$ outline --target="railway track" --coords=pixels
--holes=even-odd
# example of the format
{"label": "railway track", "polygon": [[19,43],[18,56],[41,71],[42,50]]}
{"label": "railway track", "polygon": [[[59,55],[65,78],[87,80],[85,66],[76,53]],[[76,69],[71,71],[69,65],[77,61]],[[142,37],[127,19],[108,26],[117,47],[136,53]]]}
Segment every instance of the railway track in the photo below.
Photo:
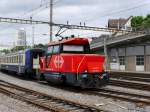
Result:
{"label": "railway track", "polygon": [[[0,92],[1,92],[9,96],[11,96],[14,98],[16,98],[34,105],[44,109],[56,112],[62,112],[73,111],[96,112],[102,112],[100,111],[107,112],[98,108],[91,106],[84,105],[79,103],[73,102],[68,101],[63,99],[59,99],[48,95],[31,90],[14,85],[0,80]],[[82,92],[76,89],[72,89],[67,89],[66,90],[75,92],[80,93],[92,95],[103,96],[115,99],[116,100],[122,100],[130,102],[146,104],[146,105],[150,105],[150,96],[143,95],[139,94],[123,92],[105,88],[100,89],[95,91],[96,90],[92,91],[87,90],[83,91]],[[121,86],[127,84],[126,82],[125,84],[121,82],[121,83],[115,85]],[[138,85],[134,86],[139,89],[139,87]],[[123,86],[125,87],[129,87],[129,85],[127,86]],[[112,83],[112,81],[109,82]],[[147,87],[146,91],[148,89]],[[115,83],[117,82],[116,80]],[[140,88],[142,88],[141,86]],[[114,82],[113,83],[114,85]]]}
{"label": "railway track", "polygon": [[93,106],[90,106],[75,102],[69,101],[64,99],[60,99],[43,93],[38,92],[28,89],[12,84],[8,83],[9,82],[0,81],[0,92],[4,94],[12,97],[23,101],[31,104],[35,106],[37,106],[41,108],[55,112],[107,112]]}
{"label": "railway track", "polygon": [[144,83],[141,83],[128,81],[120,80],[114,79],[116,80],[112,79],[111,79],[109,83],[111,85],[116,86],[129,88],[134,89],[143,90],[150,91],[150,84],[146,83],[148,84]]}
{"label": "railway track", "polygon": [[150,96],[142,95],[141,94],[129,93],[123,91],[119,91],[114,89],[110,89],[110,87],[108,90],[107,86],[103,88],[96,90],[98,89],[94,90],[96,89],[92,90],[88,90],[88,88],[86,91],[86,89],[83,91],[79,89],[70,87],[66,86],[68,87],[64,86],[63,88],[60,86],[54,86],[54,87],[68,91],[74,92],[76,93],[80,93],[88,95],[94,95],[102,97],[102,96],[115,99],[126,101],[136,103],[142,103],[148,105],[150,105]]}
{"label": "railway track", "polygon": [[146,82],[150,82],[150,78],[146,78],[138,77],[124,76],[117,77],[115,76],[111,76],[112,78],[121,79],[133,81]]}
{"label": "railway track", "polygon": [[150,105],[150,96],[142,95],[140,94],[130,93],[122,91],[117,91],[114,89],[115,90],[111,89],[103,88],[104,89],[99,89],[99,91],[95,92],[92,91],[87,93],[93,94],[99,96],[101,96],[110,97],[110,98],[122,100],[135,103],[140,103],[148,105]]}
{"label": "railway track", "polygon": [[111,72],[110,75],[112,78],[121,79],[129,80],[134,81],[146,82],[150,82],[150,75],[148,74],[143,74],[141,73],[142,74],[137,73],[139,74],[135,73],[125,73],[121,72],[123,73],[115,72]]}
{"label": "railway track", "polygon": [[120,100],[136,103],[140,103],[148,105],[150,105],[150,96],[143,95],[139,94],[124,92],[125,91],[120,91],[113,89],[108,89],[107,86],[103,88],[96,90],[98,89],[90,90],[86,89],[83,91],[79,89],[71,87],[63,87],[63,88],[59,86],[54,86],[54,87],[68,91],[74,92],[76,93],[80,93],[88,95],[95,95],[101,97],[103,96],[108,98],[112,98],[116,100],[118,100],[116,99]]}

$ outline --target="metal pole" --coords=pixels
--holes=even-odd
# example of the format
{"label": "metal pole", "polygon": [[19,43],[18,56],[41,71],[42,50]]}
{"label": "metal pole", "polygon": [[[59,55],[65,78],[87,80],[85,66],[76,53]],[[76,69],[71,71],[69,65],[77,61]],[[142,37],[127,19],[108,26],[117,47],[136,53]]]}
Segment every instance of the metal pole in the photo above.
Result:
{"label": "metal pole", "polygon": [[[32,24],[32,48],[34,48],[34,28],[35,30],[34,24]],[[30,19],[32,23],[32,18],[33,20],[32,15],[30,18]]]}
{"label": "metal pole", "polygon": [[53,31],[53,0],[50,0],[50,43],[52,41]]}
{"label": "metal pole", "polygon": [[32,29],[32,48],[34,48],[34,30],[35,28],[33,24]]}
{"label": "metal pole", "polygon": [[107,67],[108,61],[108,57],[107,50],[107,46],[106,41],[107,37],[108,36],[104,37],[104,48],[105,60],[105,67],[106,71],[107,69],[108,65]]}

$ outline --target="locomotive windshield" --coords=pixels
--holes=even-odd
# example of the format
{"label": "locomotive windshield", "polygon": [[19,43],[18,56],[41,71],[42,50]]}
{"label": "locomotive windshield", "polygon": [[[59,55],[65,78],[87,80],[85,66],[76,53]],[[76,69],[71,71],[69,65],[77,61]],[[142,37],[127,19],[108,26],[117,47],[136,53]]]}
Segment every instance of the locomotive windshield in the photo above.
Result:
{"label": "locomotive windshield", "polygon": [[80,46],[72,45],[64,45],[63,47],[63,51],[67,51],[68,52],[69,51],[82,52],[84,51],[84,46]]}
{"label": "locomotive windshield", "polygon": [[70,53],[89,53],[89,47],[88,46],[80,45],[63,45],[63,49],[62,47],[63,52]]}
{"label": "locomotive windshield", "polygon": [[65,44],[63,45],[57,45],[49,46],[47,49],[46,54],[48,55],[60,53],[88,53],[86,54],[90,53],[90,50],[89,45],[69,45]]}

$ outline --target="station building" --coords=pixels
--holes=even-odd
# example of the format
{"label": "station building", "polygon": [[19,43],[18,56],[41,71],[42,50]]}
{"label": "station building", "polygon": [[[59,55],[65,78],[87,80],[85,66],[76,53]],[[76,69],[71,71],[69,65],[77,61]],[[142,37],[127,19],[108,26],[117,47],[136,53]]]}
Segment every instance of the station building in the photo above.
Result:
{"label": "station building", "polygon": [[[106,46],[107,50],[107,65],[108,69],[117,71],[121,71],[138,72],[146,72],[150,73],[150,30],[148,30],[144,33],[127,33],[122,35],[116,36],[102,36],[98,38],[94,38],[92,42],[91,43],[91,48],[94,53],[98,53],[100,54],[104,52],[104,46]],[[104,43],[104,38],[106,38],[106,40]],[[105,42],[105,45],[104,44]]]}
{"label": "station building", "polygon": [[[94,38],[91,43],[91,48],[94,53],[98,53],[100,54],[104,53],[104,46],[106,47],[105,51],[107,55],[107,69],[117,71],[137,72],[146,72],[150,73],[150,29],[146,29],[142,31],[144,32],[133,32],[136,30],[132,28],[131,25],[132,16],[128,17],[130,18],[111,19],[108,20],[108,28],[113,28],[118,30],[122,30],[122,32],[118,32],[118,31],[115,32],[110,35],[103,35],[97,38]],[[132,32],[127,32],[126,32],[127,30]]]}

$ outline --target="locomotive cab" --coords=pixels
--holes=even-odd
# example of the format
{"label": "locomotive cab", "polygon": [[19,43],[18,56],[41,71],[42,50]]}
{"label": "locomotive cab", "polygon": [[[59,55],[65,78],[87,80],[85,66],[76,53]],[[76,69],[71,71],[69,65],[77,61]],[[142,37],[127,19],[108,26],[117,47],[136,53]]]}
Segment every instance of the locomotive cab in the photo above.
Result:
{"label": "locomotive cab", "polygon": [[47,48],[45,56],[41,58],[40,63],[40,67],[41,75],[43,75],[48,82],[57,83],[55,84],[60,84],[64,83],[75,86],[79,86],[85,88],[89,88],[98,87],[102,85],[107,82],[108,78],[108,75],[104,72],[104,68],[103,68],[105,57],[101,55],[91,54],[90,53],[90,48],[89,44],[88,39],[82,38],[72,38],[70,39],[65,40],[58,42],[50,43],[48,47]]}

